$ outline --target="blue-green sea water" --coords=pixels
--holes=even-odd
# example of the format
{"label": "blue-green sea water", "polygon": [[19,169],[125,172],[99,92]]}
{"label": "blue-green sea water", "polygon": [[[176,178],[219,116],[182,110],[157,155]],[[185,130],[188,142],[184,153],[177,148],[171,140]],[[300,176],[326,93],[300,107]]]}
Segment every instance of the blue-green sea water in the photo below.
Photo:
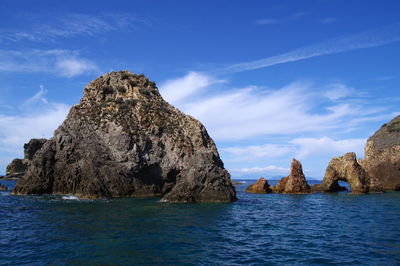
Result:
{"label": "blue-green sea water", "polygon": [[[296,195],[266,194],[248,194],[244,192],[245,185],[238,186],[238,201],[230,204],[177,204],[161,203],[158,198],[98,200],[79,200],[63,196],[15,196],[5,192],[0,192],[0,265],[80,265],[84,264],[119,265],[135,265],[150,264],[173,265],[179,264],[196,265],[235,265],[239,264],[260,265],[286,264],[291,265],[400,265],[400,191],[380,194],[354,195],[345,192],[326,194]],[[14,185],[14,181],[0,181],[10,187]]]}

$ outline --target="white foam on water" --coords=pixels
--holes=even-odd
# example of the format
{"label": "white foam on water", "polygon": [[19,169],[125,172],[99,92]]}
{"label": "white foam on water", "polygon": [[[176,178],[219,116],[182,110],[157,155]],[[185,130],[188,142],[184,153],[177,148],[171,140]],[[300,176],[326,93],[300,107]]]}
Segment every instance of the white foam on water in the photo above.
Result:
{"label": "white foam on water", "polygon": [[65,195],[67,196],[62,196],[62,199],[67,200],[80,200],[80,198],[76,196],[70,195]]}

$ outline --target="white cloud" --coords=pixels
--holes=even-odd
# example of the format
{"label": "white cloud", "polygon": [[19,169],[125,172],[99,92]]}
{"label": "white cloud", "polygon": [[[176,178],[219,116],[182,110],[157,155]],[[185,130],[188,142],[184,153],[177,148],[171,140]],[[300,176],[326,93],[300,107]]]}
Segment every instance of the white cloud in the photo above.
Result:
{"label": "white cloud", "polygon": [[[21,115],[6,115],[0,114],[0,152],[3,154],[8,154],[17,157],[22,155],[23,149],[23,144],[27,142],[32,138],[48,138],[52,136],[55,130],[64,120],[70,108],[69,106],[64,104],[51,102],[44,98],[45,92],[42,87],[39,92],[29,99],[20,107]],[[0,163],[0,170],[5,169],[6,163],[2,160]]]}
{"label": "white cloud", "polygon": [[392,25],[352,35],[327,40],[291,51],[283,54],[244,63],[235,64],[222,69],[214,71],[214,73],[224,74],[228,74],[251,70],[267,67],[289,62],[293,62],[319,56],[344,52],[359,49],[381,46],[387,44],[398,41],[400,40],[400,22]]}
{"label": "white cloud", "polygon": [[273,165],[268,165],[270,166],[260,167],[240,168],[238,168],[230,170],[231,171],[234,173],[244,173],[248,174],[253,173],[258,173],[277,174],[282,174],[286,175],[289,174],[290,170],[289,168],[285,168]]}
{"label": "white cloud", "polygon": [[344,84],[340,83],[334,83],[327,86],[326,87],[326,91],[324,94],[327,98],[333,101],[336,100],[349,96],[354,94],[354,89],[352,88],[350,88]]}
{"label": "white cloud", "polygon": [[58,38],[76,37],[78,36],[91,37],[113,31],[134,29],[138,25],[148,25],[147,21],[135,17],[131,14],[113,13],[104,13],[96,15],[91,15],[76,13],[70,13],[62,16],[54,15],[50,15],[46,13],[45,17],[37,14],[32,14],[24,24],[26,27],[22,29],[3,29],[0,31],[1,35],[0,39],[4,41],[18,42],[23,41],[27,41],[38,42],[54,40]]}
{"label": "white cloud", "polygon": [[[283,135],[311,132],[321,132],[334,130],[350,130],[358,125],[356,119],[363,119],[367,121],[374,118],[381,110],[351,102],[346,102],[345,95],[350,96],[342,91],[340,95],[342,100],[338,102],[331,100],[339,96],[330,95],[330,99],[311,84],[302,82],[294,82],[284,87],[271,91],[266,91],[260,88],[252,86],[236,89],[227,88],[216,93],[212,88],[215,84],[210,84],[206,87],[201,86],[202,96],[198,96],[198,86],[194,89],[181,87],[179,91],[184,92],[184,102],[177,96],[175,96],[176,101],[169,101],[185,112],[195,117],[204,123],[211,136],[217,140],[238,140],[276,134]],[[163,84],[173,84],[180,80],[185,80],[196,75],[192,72],[185,77],[169,81]],[[170,91],[169,87],[159,86],[162,96]],[[328,100],[323,107],[317,106],[322,99]],[[209,80],[216,80],[211,77],[207,78],[202,74],[202,79]]]}
{"label": "white cloud", "polygon": [[261,19],[256,21],[257,24],[264,25],[268,25],[279,24],[291,21],[297,20],[303,17],[308,14],[301,12],[299,12],[283,18],[278,18],[270,19],[272,18],[265,19]]}
{"label": "white cloud", "polygon": [[98,73],[99,69],[96,64],[84,58],[80,57],[78,52],[74,51],[52,49],[54,50],[28,50],[22,51],[4,50],[0,50],[0,71],[7,72],[40,72],[51,73],[62,76],[71,77],[85,74]]}
{"label": "white cloud", "polygon": [[180,102],[189,96],[192,96],[200,91],[205,88],[209,86],[218,82],[222,82],[223,81],[218,81],[210,76],[204,75],[200,73],[194,72],[189,72],[186,76],[176,79],[167,81],[159,86],[162,88],[164,99],[168,101],[176,104]]}
{"label": "white cloud", "polygon": [[86,73],[99,72],[99,70],[97,66],[93,63],[87,60],[72,57],[62,58],[57,60],[56,65],[55,65],[58,70],[58,73],[63,76],[70,77],[77,76]]}
{"label": "white cloud", "polygon": [[295,156],[301,159],[307,157],[331,157],[340,156],[347,152],[354,152],[360,157],[362,157],[364,153],[364,147],[366,142],[366,138],[345,139],[337,140],[327,137],[323,137],[319,138],[297,138],[289,142],[299,146],[298,154]]}
{"label": "white cloud", "polygon": [[282,145],[272,144],[266,144],[262,145],[255,145],[239,147],[240,146],[223,148],[220,150],[228,154],[227,159],[232,159],[240,161],[250,159],[254,160],[256,158],[271,158],[280,157],[289,153],[293,152],[292,147]]}

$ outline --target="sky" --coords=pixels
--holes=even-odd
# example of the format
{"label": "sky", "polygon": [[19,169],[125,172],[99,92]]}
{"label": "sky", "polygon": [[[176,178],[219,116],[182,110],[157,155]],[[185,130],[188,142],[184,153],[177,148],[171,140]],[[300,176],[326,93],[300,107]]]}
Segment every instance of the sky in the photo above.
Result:
{"label": "sky", "polygon": [[98,76],[111,71],[128,70],[134,73],[143,73],[150,79],[156,82],[161,94],[169,103],[200,120],[216,143],[222,159],[234,179],[276,178],[288,174],[292,157],[301,160],[307,179],[322,179],[327,165],[331,158],[352,151],[363,158],[365,142],[381,125],[400,113],[400,1],[313,0],[293,1],[278,0],[250,1],[239,0],[165,1],[40,1],[0,0],[0,174],[4,174],[6,166],[14,157],[23,158],[23,144],[33,138],[50,137],[65,118],[71,106],[78,103],[83,94],[83,87]]}

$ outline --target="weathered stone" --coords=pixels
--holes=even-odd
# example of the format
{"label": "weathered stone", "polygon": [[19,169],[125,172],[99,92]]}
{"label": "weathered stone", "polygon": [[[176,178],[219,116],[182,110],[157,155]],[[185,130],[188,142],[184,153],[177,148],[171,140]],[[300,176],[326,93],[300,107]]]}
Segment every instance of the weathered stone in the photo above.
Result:
{"label": "weathered stone", "polygon": [[9,189],[7,187],[0,183],[0,191],[6,191]]}
{"label": "weathered stone", "polygon": [[20,175],[24,173],[27,169],[28,164],[28,160],[24,159],[13,159],[13,160],[6,168],[6,176],[15,175]]}
{"label": "weathered stone", "polygon": [[89,83],[84,90],[84,95],[79,104],[72,107],[66,119],[51,139],[47,141],[34,157],[24,178],[18,181],[13,193],[18,194],[36,194],[49,193],[72,194],[86,198],[112,197],[161,196],[163,200],[174,202],[210,201],[219,202],[228,202],[236,199],[235,190],[231,183],[229,173],[225,170],[215,145],[202,124],[197,120],[181,112],[163,100],[155,84],[142,75],[137,75],[124,71],[107,73]]}
{"label": "weathered stone", "polygon": [[381,184],[384,190],[400,190],[400,116],[397,116],[387,124],[385,124],[368,139],[365,149],[365,158],[361,163],[371,178],[371,184],[377,181]]}
{"label": "weathered stone", "polygon": [[265,194],[266,193],[272,193],[272,191],[269,184],[268,183],[264,178],[260,178],[255,184],[252,184],[247,187],[245,191],[251,193]]}
{"label": "weathered stone", "polygon": [[35,154],[43,145],[47,140],[45,139],[31,139],[28,143],[24,144],[24,159],[19,159],[17,158],[12,161],[6,168],[6,174],[7,175],[2,178],[11,179],[16,179],[20,178],[24,175],[27,170],[29,162],[33,159],[33,157]]}
{"label": "weathered stone", "polygon": [[289,176],[283,178],[278,182],[276,186],[272,187],[272,191],[278,193],[299,194],[303,194],[310,193],[310,188],[304,176],[301,163],[297,160],[293,158],[291,165],[291,170]]}
{"label": "weathered stone", "polygon": [[32,160],[37,151],[40,150],[43,145],[47,140],[48,139],[31,139],[28,143],[24,144],[24,158],[30,160]]}
{"label": "weathered stone", "polygon": [[326,169],[326,172],[322,184],[311,187],[313,191],[326,192],[335,192],[345,190],[343,187],[339,186],[339,181],[345,181],[350,185],[352,193],[365,193],[369,192],[369,187],[370,180],[366,172],[357,161],[356,154],[352,152],[351,153],[347,153],[343,156],[334,158],[330,161]]}

